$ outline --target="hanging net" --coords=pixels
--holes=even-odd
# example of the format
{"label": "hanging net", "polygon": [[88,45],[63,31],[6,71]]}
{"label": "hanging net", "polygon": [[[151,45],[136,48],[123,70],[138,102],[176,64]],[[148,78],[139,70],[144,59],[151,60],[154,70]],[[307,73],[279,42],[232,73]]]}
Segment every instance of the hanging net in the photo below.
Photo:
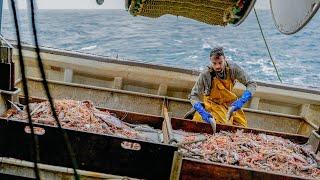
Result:
{"label": "hanging net", "polygon": [[225,26],[229,24],[239,25],[243,21],[250,11],[254,4],[256,0],[127,0],[126,5],[127,10],[134,16],[144,16],[153,18],[157,18],[165,14],[169,14],[177,16],[181,16],[192,19],[212,25],[218,25]]}

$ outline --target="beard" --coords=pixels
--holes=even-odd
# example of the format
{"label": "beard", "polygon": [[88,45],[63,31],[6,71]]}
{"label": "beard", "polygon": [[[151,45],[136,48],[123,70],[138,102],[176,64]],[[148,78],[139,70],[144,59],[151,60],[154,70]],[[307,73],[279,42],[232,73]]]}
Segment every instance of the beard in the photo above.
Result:
{"label": "beard", "polygon": [[216,73],[223,73],[224,69],[225,68],[220,68],[222,69],[214,69]]}
{"label": "beard", "polygon": [[217,71],[215,72],[219,73],[223,72],[223,69],[214,70]]}

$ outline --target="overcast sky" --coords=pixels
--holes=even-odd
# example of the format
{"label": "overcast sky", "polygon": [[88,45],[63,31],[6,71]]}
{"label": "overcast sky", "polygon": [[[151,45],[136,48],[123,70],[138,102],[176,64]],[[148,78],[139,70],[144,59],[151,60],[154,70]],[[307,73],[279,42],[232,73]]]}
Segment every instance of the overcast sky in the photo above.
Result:
{"label": "overcast sky", "polygon": [[[105,0],[104,4],[100,6],[96,4],[96,0],[37,0],[37,5],[39,9],[124,9],[124,0]],[[257,0],[255,7],[259,9],[268,9],[269,7],[269,0]],[[26,1],[24,0],[16,0],[17,3],[18,1],[18,7],[22,9],[26,9]],[[7,0],[4,0],[4,8],[8,8],[7,4]]]}

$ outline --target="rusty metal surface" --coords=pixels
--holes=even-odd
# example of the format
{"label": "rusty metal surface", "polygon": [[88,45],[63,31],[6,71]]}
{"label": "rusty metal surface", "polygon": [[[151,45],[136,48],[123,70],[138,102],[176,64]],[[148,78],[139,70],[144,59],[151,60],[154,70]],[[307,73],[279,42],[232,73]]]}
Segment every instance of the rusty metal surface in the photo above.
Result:
{"label": "rusty metal surface", "polygon": [[168,104],[169,104],[168,111],[172,113],[172,117],[184,117],[184,115],[185,115],[187,111],[189,111],[192,107],[190,102],[186,102],[170,100],[169,99]]}
{"label": "rusty metal surface", "polygon": [[[26,178],[27,179],[35,179],[33,167],[34,166],[33,162],[23,161],[17,159],[9,158],[2,158],[0,165],[0,180],[8,180],[13,179],[18,180]],[[74,180],[73,169],[67,168],[42,164],[38,164],[40,172],[40,178],[44,180],[61,180],[59,179],[68,180]],[[81,180],[116,179],[134,179],[124,176],[119,176],[113,175],[94,172],[89,171],[77,170]]]}
{"label": "rusty metal surface", "polygon": [[[164,179],[170,178],[171,169],[174,153],[177,149],[176,147],[125,138],[121,138],[110,135],[102,135],[66,129],[77,158],[79,169],[126,176],[141,178]],[[5,148],[0,149],[0,156],[16,158],[26,160],[31,160],[28,156],[30,152],[25,150],[19,151],[18,149],[32,149],[27,148],[30,144],[28,140],[29,138],[22,129],[27,125],[26,122],[6,121],[0,118],[0,139],[2,138],[0,146]],[[37,127],[43,128],[45,133],[38,136],[40,147],[40,162],[42,163],[66,167],[70,167],[70,162],[67,161],[66,155],[63,149],[63,143],[59,142],[59,132],[57,128],[38,124]],[[162,122],[164,121],[163,117],[110,109],[102,108],[98,108],[102,111],[108,111],[125,121],[130,123],[147,124],[155,128],[161,129]],[[122,147],[123,142],[138,144],[142,148],[138,151],[132,150],[128,150]],[[34,98],[30,98],[30,102],[41,102],[46,99]],[[20,103],[25,104],[25,97],[19,97]],[[52,158],[52,157],[62,156],[65,158]],[[148,172],[143,171],[148,168]],[[152,168],[150,167],[152,163]]]}
{"label": "rusty metal surface", "polygon": [[[120,110],[113,109],[102,107],[98,107],[96,108],[102,111],[107,111],[115,115],[120,119],[126,122],[134,124],[147,124],[152,127],[157,129],[161,129],[162,122],[164,121],[163,117],[159,116],[143,114],[144,113],[139,113],[135,112]],[[36,98],[32,97],[34,98],[29,98],[29,101],[30,103],[39,102],[37,103],[42,102],[46,100],[43,98]],[[26,97],[20,96],[19,98],[19,102],[22,104],[24,104],[26,103],[25,98]]]}
{"label": "rusty metal surface", "polygon": [[169,114],[167,106],[167,103],[164,103],[163,105],[163,109],[164,123],[167,124],[163,127],[165,127],[167,132],[169,142],[168,140],[169,145],[170,144],[175,143],[177,143],[177,140],[174,138],[172,130],[171,121],[171,116]]}
{"label": "rusty metal surface", "polygon": [[[289,139],[293,142],[300,144],[304,144],[308,141],[308,137],[306,136],[299,135],[295,134],[285,133],[273,131],[269,131],[261,129],[250,128],[246,128],[235,126],[217,124],[217,132],[222,131],[220,130],[227,131],[235,131],[239,129],[241,129],[245,132],[260,133],[265,133],[265,134],[277,136]],[[171,120],[172,124],[172,128],[176,130],[182,129],[188,132],[195,132],[212,134],[212,129],[210,125],[210,124],[181,119],[179,118],[172,118]]]}
{"label": "rusty metal surface", "polygon": [[[248,179],[252,180],[259,179],[267,179],[271,180],[284,179],[304,179],[297,176],[292,176],[264,171],[241,167],[240,166],[228,165],[220,163],[216,163],[205,161],[189,158],[183,158],[180,176],[180,179],[199,179],[200,176],[202,180],[203,179]],[[300,144],[304,144],[308,141],[308,137],[304,136],[300,136],[291,134],[281,133],[256,129],[236,127],[236,126],[223,125],[217,124],[217,131],[235,131],[241,128],[244,132],[259,133],[265,133],[265,134],[277,136],[289,139],[293,142]],[[178,130],[184,130],[189,132],[208,133],[212,133],[212,129],[210,125],[206,123],[197,122],[191,121],[187,121],[182,119],[172,118],[172,125],[173,129]]]}
{"label": "rusty metal surface", "polygon": [[[161,115],[163,101],[165,97],[140,93],[134,93],[121,90],[120,91],[104,88],[93,88],[77,85],[67,85],[62,83],[50,82],[49,85],[53,97],[57,99],[61,99],[65,98],[77,100],[90,100],[98,106],[108,108],[154,115]],[[309,135],[313,129],[308,124],[304,124],[303,128],[299,130],[301,123],[305,120],[294,117],[284,117],[270,114],[254,112],[245,110],[245,114],[248,120],[249,127],[268,130],[269,129],[276,131],[288,133],[299,133],[305,135]],[[188,101],[176,98],[168,98],[168,110],[172,113],[172,117],[182,118],[186,112],[190,110],[191,105]],[[45,97],[43,92],[41,82],[34,80],[29,80],[29,90],[31,96],[41,97]]]}
{"label": "rusty metal surface", "polygon": [[261,99],[259,100],[258,109],[263,110],[274,112],[278,112],[280,113],[282,112],[288,114],[295,115],[299,115],[299,105],[295,104],[287,103],[279,101],[273,101],[269,99]]}
{"label": "rusty metal surface", "polygon": [[3,97],[0,93],[0,114],[3,114],[6,110],[6,105]]}
{"label": "rusty metal surface", "polygon": [[[113,91],[94,89],[89,88],[72,86],[68,86],[61,84],[53,83],[49,83],[49,87],[52,95],[55,99],[64,99],[64,98],[76,100],[90,100],[96,105],[100,107],[107,107],[107,108],[144,113],[155,115],[160,115],[161,111],[162,99],[156,99],[151,97],[135,95],[136,94],[129,94]],[[44,98],[45,96],[42,86],[40,82],[33,81],[29,81],[29,91],[30,96],[40,97]]]}
{"label": "rusty metal surface", "polygon": [[[176,147],[131,139],[107,135],[96,134],[73,130],[65,129],[69,137],[70,143],[75,153],[79,169],[84,170],[110,174],[140,178],[154,179],[167,179],[170,177],[172,161]],[[29,161],[33,161],[30,156],[32,148],[31,147],[30,136],[24,131],[27,124],[26,122],[0,119],[0,147],[0,157],[9,157]],[[65,148],[60,131],[55,127],[36,124],[37,127],[43,129],[45,133],[37,136],[39,144],[40,159],[40,163],[65,167],[72,167]],[[139,150],[124,148],[122,143],[139,145]]]}
{"label": "rusty metal surface", "polygon": [[320,120],[319,116],[320,116],[319,114],[320,110],[320,105],[310,105],[310,108],[308,109],[308,113],[306,113],[306,119],[307,119],[311,122],[315,124],[315,125],[319,127],[320,125]]}
{"label": "rusty metal surface", "polygon": [[[294,179],[299,177],[290,176],[249,169],[241,167],[216,163],[210,163],[194,159],[183,158],[182,162],[181,169],[175,169],[175,172],[179,172],[180,179],[196,179],[200,177],[203,179],[211,178],[234,179]],[[131,123],[139,122],[140,123],[145,123],[157,128],[161,126],[164,119],[160,116],[155,116],[138,113],[128,112],[121,111],[102,108],[98,108],[101,110],[107,110],[115,114],[119,117],[124,117],[124,120]],[[217,131],[235,131],[238,129],[243,129],[244,132],[260,133],[264,133],[289,139],[294,142],[299,144],[303,144],[308,141],[308,137],[304,136],[276,132],[270,131],[265,131],[260,129],[246,128],[237,127],[235,126],[223,125],[217,124]],[[212,129],[209,124],[182,119],[176,118],[171,118],[171,122],[172,128],[177,130],[180,129],[190,132],[212,133]],[[39,99],[33,98],[30,102],[40,102],[44,99]],[[20,98],[21,102],[23,102],[23,98]]]}
{"label": "rusty metal surface", "polygon": [[[106,110],[117,115],[119,117],[125,121],[131,123],[143,123],[148,124],[155,128],[161,129],[162,124],[165,119],[161,116],[147,114],[128,111],[119,110],[99,107],[100,110]],[[251,127],[247,128],[229,125],[217,124],[217,132],[222,130],[227,131],[236,131],[237,129],[241,129],[245,132],[260,133],[265,133],[269,135],[272,135],[281,137],[292,140],[294,142],[299,144],[303,144],[307,142],[308,138],[307,136],[297,134],[293,133],[288,133],[280,132],[274,129],[268,130],[263,129],[259,128],[255,128]],[[173,129],[181,129],[190,132],[196,132],[212,134],[212,129],[209,124],[195,121],[188,120],[180,118],[176,118],[172,117],[174,118],[170,118]],[[29,101],[32,102],[41,102],[45,100],[40,98],[30,98]],[[24,98],[22,95],[19,99],[21,103],[25,103]],[[169,103],[173,101],[167,101]],[[293,120],[288,118],[289,120]],[[268,121],[268,119],[265,120]]]}
{"label": "rusty metal surface", "polygon": [[213,163],[203,162],[196,160],[192,159],[184,158],[182,162],[182,167],[180,175],[181,180],[197,179],[201,176],[201,179],[217,179],[232,180],[236,179],[247,180],[255,180],[259,179],[268,180],[285,180],[302,179],[306,179],[304,178],[295,176],[291,176],[263,171],[256,170],[228,165],[224,165],[219,163]]}
{"label": "rusty metal surface", "polygon": [[177,151],[174,156],[171,172],[171,175],[170,180],[176,180],[180,179],[181,170],[183,157],[182,154]]}
{"label": "rusty metal surface", "polygon": [[315,153],[316,155],[320,150],[320,134],[318,134],[318,132],[314,130],[311,134],[308,141],[308,144],[311,145],[312,149]]}
{"label": "rusty metal surface", "polygon": [[300,126],[297,132],[295,133],[303,135],[308,136],[313,133],[311,132],[314,130],[315,130],[312,126],[304,121],[302,122],[301,122]]}
{"label": "rusty metal surface", "polygon": [[291,118],[283,117],[279,117],[279,116],[256,113],[245,111],[245,115],[248,119],[248,126],[252,128],[260,128],[262,129],[276,131],[290,133],[297,133],[301,122],[304,120],[302,119]]}
{"label": "rusty metal surface", "polygon": [[[113,109],[100,107],[99,110],[107,110],[115,114],[120,118],[127,122],[132,123],[145,123],[160,129],[163,121],[163,117],[159,116],[133,112]],[[204,123],[186,120],[179,118],[172,118],[172,126],[175,129],[180,128],[192,132],[198,132],[207,133],[211,134],[212,129],[208,124]],[[306,136],[297,135],[293,133],[279,133],[275,128],[271,128],[272,132],[264,129],[258,128],[249,127],[251,128],[245,128],[234,126],[224,125],[220,124],[216,126],[218,131],[222,130],[233,131],[238,129],[242,129],[246,132],[253,132],[257,133],[264,132],[268,134],[273,135],[279,136],[290,139],[292,137],[297,138],[299,136],[304,144]],[[41,102],[45,99],[35,98],[31,98],[29,102]],[[293,120],[289,118],[287,119],[278,119],[282,124],[285,120],[290,121]],[[20,96],[20,102],[24,104],[24,98]],[[268,119],[263,119],[264,121],[268,121]],[[172,103],[172,101],[168,101],[168,103]],[[263,117],[263,113],[261,118],[265,118],[267,117]],[[296,138],[292,140],[296,142]],[[272,115],[268,115],[267,118],[269,117]],[[256,115],[255,113],[252,114]],[[279,117],[274,117],[277,118]]]}
{"label": "rusty metal surface", "polygon": [[163,120],[164,120],[163,117],[153,115],[149,115],[141,113],[137,113],[128,111],[123,111],[111,109],[105,108],[99,108],[101,111],[106,110],[114,114],[121,119],[126,122],[134,124],[147,124],[152,127],[157,129],[161,129]]}

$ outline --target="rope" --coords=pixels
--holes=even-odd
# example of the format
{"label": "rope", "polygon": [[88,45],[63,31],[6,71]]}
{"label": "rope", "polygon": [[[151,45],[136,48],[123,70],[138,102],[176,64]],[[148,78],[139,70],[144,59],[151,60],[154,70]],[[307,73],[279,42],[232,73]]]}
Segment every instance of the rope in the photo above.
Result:
{"label": "rope", "polygon": [[31,15],[32,21],[32,28],[34,37],[35,47],[36,45],[35,50],[37,54],[38,67],[39,67],[41,74],[42,79],[42,83],[44,87],[46,94],[47,97],[50,104],[51,110],[55,120],[57,122],[58,128],[61,132],[63,136],[67,151],[72,163],[72,167],[74,172],[74,176],[76,180],[78,180],[80,179],[76,169],[77,169],[77,164],[74,152],[73,152],[68,136],[66,132],[62,127],[58,119],[58,117],[54,107],[54,105],[50,92],[46,78],[44,69],[42,61],[40,54],[39,43],[38,44],[37,32],[35,23],[34,6],[34,0],[30,0]]}
{"label": "rope", "polygon": [[16,8],[15,1],[13,0],[10,1],[12,11],[14,18],[15,27],[18,44],[17,47],[18,47],[19,55],[20,70],[22,77],[23,89],[26,99],[26,104],[28,119],[28,123],[31,130],[32,142],[33,155],[34,167],[34,173],[37,180],[41,180],[40,179],[39,171],[37,163],[39,161],[39,157],[38,140],[36,136],[35,137],[34,128],[32,122],[30,111],[29,102],[29,98],[27,81],[25,73],[24,59],[23,58],[21,44],[20,34],[18,21]]}
{"label": "rope", "polygon": [[273,59],[271,54],[270,51],[269,47],[264,36],[264,34],[262,30],[262,28],[260,24],[260,22],[258,16],[256,12],[256,10],[254,7],[254,11],[259,27],[260,31],[262,36],[268,52],[270,58],[272,62],[274,67],[279,81],[282,83],[282,81],[278,72],[278,70]]}

